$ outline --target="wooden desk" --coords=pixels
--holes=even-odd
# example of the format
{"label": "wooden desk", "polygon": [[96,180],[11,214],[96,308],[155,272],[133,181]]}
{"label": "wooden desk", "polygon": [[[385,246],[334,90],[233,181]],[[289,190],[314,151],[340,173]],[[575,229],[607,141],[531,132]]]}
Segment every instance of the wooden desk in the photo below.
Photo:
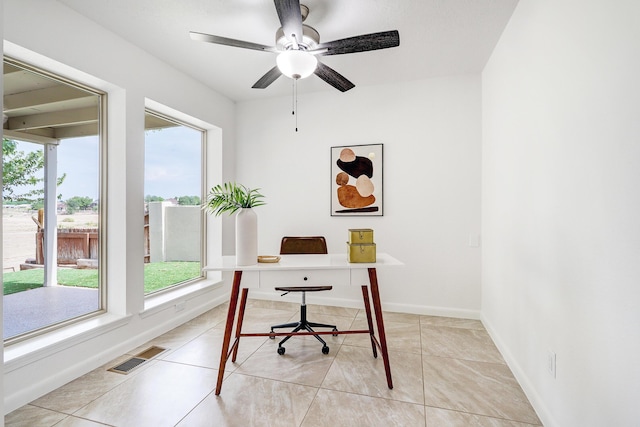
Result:
{"label": "wooden desk", "polygon": [[[374,359],[377,355],[377,349],[381,351],[389,390],[393,387],[377,278],[377,268],[382,267],[403,265],[400,261],[384,253],[378,253],[376,263],[348,263],[346,254],[308,255],[282,255],[279,263],[260,263],[249,266],[237,266],[233,255],[221,257],[215,264],[204,267],[203,271],[233,271],[234,275],[232,284],[215,394],[219,395],[221,391],[225,365],[230,356],[235,363],[240,337],[311,335],[311,332],[302,332],[242,333],[242,325],[249,288],[272,288],[276,286],[314,286],[329,283],[336,286],[361,286],[363,298],[369,329],[362,330],[315,332],[319,335],[326,335],[366,333],[370,335]],[[231,337],[236,316],[238,310],[234,344],[230,347]],[[375,316],[375,321],[378,337],[376,338],[371,308],[372,303]],[[239,294],[242,283],[242,295]]]}

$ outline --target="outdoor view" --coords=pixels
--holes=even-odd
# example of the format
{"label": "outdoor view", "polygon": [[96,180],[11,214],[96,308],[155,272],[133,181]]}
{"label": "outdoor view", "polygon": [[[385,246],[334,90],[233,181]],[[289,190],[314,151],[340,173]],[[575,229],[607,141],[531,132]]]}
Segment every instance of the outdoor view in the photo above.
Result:
{"label": "outdoor view", "polygon": [[201,202],[202,186],[203,132],[168,120],[151,112],[146,113],[145,126],[145,227],[144,282],[145,294],[150,294],[201,276],[202,235],[202,217]]}
{"label": "outdoor view", "polygon": [[[53,211],[56,217],[58,238],[58,251],[56,275],[56,285],[78,289],[53,293],[50,289],[33,290],[45,287],[46,244],[44,199],[45,195],[44,173],[45,169],[44,153],[46,145],[3,138],[3,241],[4,335],[5,339],[46,326],[99,310],[98,230],[99,220],[98,210],[99,162],[98,136],[64,140],[56,147],[58,176],[54,186],[57,203]],[[73,304],[55,304],[62,299],[73,302]]]}
{"label": "outdoor view", "polygon": [[103,308],[101,269],[99,264],[100,236],[99,204],[100,200],[102,93],[68,81],[24,63],[5,57],[3,63],[3,140],[2,150],[3,184],[2,240],[3,250],[3,333],[6,341],[79,317],[97,312]]}
{"label": "outdoor view", "polygon": [[[182,126],[146,131],[145,188],[145,287],[146,295],[200,276],[201,235],[200,231],[201,177],[201,132]],[[46,323],[78,316],[98,309],[98,297],[99,273],[97,260],[98,204],[98,142],[96,137],[64,140],[58,147],[58,165],[57,196],[58,254],[57,285],[93,289],[93,293],[77,294],[85,303],[74,305],[81,311],[65,309],[49,319]],[[3,139],[3,195],[4,295],[15,294],[44,286],[43,250],[44,206],[44,148],[39,144]],[[19,316],[32,317],[43,311],[39,305],[28,307],[15,295],[9,301],[5,300],[6,315],[11,316],[15,310],[20,312]],[[85,238],[95,247],[81,258],[63,259],[62,254],[78,249],[65,244],[66,239],[73,242]],[[9,338],[32,329],[31,322],[6,319],[4,337]],[[163,229],[154,231],[154,225]]]}
{"label": "outdoor view", "polygon": [[[102,95],[5,57],[3,71],[4,96],[2,161],[3,171],[3,210],[2,214],[4,339],[9,340],[105,309],[103,273],[100,242],[102,230],[101,208],[102,140],[100,131]],[[201,276],[201,261],[203,252],[201,199],[202,189],[203,132],[150,112],[146,112],[144,200],[139,201],[143,206],[145,253],[140,255],[140,263],[144,268],[144,294],[150,294]]]}

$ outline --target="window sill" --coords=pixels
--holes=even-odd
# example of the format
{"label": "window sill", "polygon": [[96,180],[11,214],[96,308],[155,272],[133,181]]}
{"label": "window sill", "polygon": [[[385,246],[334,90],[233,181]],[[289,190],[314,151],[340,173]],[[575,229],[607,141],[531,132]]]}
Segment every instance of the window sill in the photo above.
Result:
{"label": "window sill", "polygon": [[177,305],[184,301],[194,299],[212,290],[222,287],[223,283],[222,280],[203,279],[190,284],[177,287],[157,294],[153,294],[145,298],[144,309],[140,314],[141,318],[144,318],[174,306],[178,309]]}
{"label": "window sill", "polygon": [[34,362],[52,355],[127,324],[130,320],[131,315],[123,316],[106,313],[61,328],[32,338],[9,345],[4,348],[4,363],[5,373],[21,368]]}

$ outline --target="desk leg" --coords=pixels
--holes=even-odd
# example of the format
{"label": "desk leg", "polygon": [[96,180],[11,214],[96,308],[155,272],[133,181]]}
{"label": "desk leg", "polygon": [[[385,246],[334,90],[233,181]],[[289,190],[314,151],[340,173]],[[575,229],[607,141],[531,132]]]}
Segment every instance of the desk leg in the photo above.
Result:
{"label": "desk leg", "polygon": [[376,268],[368,268],[369,278],[374,309],[382,355],[389,389],[393,389],[393,386],[388,353],[386,338],[382,313],[382,309],[380,300]]}
{"label": "desk leg", "polygon": [[231,292],[227,317],[220,360],[219,370],[215,394],[219,395],[221,391],[222,383],[224,376],[224,371],[228,355],[229,346],[238,302],[238,298],[241,279],[242,271],[235,271]]}
{"label": "desk leg", "polygon": [[367,317],[368,324],[368,328],[370,333],[370,338],[372,346],[373,354],[374,358],[377,358],[377,350],[376,343],[374,338],[375,332],[373,327],[373,323],[372,319],[371,310],[368,287],[363,284],[362,289],[363,300]]}
{"label": "desk leg", "polygon": [[235,335],[236,339],[236,343],[234,349],[233,348],[232,362],[236,361],[239,345],[240,336],[242,328],[245,310],[246,303],[248,294],[248,288],[243,288],[241,297],[237,323],[236,328],[236,333]]}

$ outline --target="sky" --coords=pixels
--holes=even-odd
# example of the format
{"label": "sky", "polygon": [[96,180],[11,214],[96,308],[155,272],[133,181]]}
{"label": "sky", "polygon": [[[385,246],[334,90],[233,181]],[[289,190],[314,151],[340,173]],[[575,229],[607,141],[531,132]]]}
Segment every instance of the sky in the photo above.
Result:
{"label": "sky", "polygon": [[179,196],[201,196],[201,132],[183,126],[156,131],[146,131],[145,156],[145,195],[151,195],[160,196],[166,199]]}
{"label": "sky", "polygon": [[[179,127],[145,132],[145,195],[161,196],[165,199],[180,196],[201,196],[201,132],[180,125]],[[97,199],[99,190],[98,174],[99,164],[98,141],[97,137],[83,137],[62,140],[58,148],[58,175],[67,174],[63,183],[58,188],[57,193],[65,200],[77,196]],[[43,145],[22,142],[18,142],[18,150],[27,152],[42,149]]]}

